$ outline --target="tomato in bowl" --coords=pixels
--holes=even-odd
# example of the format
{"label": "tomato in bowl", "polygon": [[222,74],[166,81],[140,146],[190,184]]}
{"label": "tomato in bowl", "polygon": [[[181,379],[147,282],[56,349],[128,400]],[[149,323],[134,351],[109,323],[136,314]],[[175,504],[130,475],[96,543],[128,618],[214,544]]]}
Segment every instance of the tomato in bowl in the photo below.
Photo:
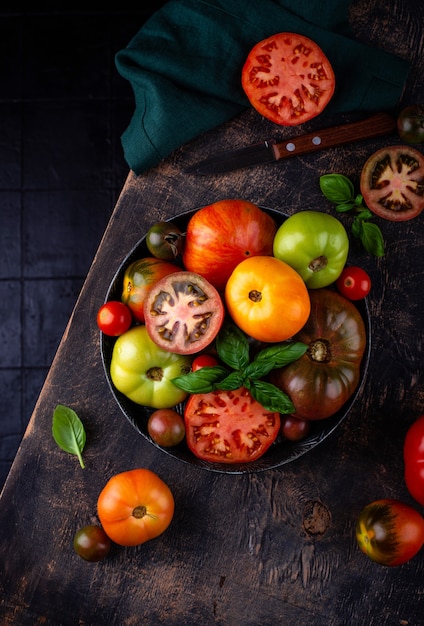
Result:
{"label": "tomato in bowl", "polygon": [[[101,333],[100,340],[101,356],[106,377],[112,394],[121,412],[139,434],[156,448],[177,460],[208,471],[229,474],[239,474],[259,472],[279,467],[294,461],[313,449],[331,435],[346,418],[357,400],[365,380],[369,361],[371,341],[371,326],[368,300],[365,298],[355,303],[364,321],[366,332],[367,347],[361,365],[360,381],[354,393],[338,412],[325,420],[312,422],[306,436],[300,440],[290,440],[285,437],[282,430],[275,440],[261,456],[253,461],[228,463],[208,461],[194,455],[185,438],[175,446],[163,447],[153,440],[148,431],[148,420],[154,409],[150,407],[137,404],[130,400],[116,389],[110,377],[110,365],[114,345],[117,339]],[[135,260],[149,255],[145,237],[142,237],[124,259],[118,268],[106,294],[106,301],[119,299],[122,289],[122,281],[127,267]],[[188,221],[196,213],[197,208],[169,218],[185,233]],[[279,211],[264,207],[267,214],[273,218],[277,224],[281,224],[288,216]],[[172,408],[183,417],[188,399]],[[214,357],[213,350],[208,348],[206,352]]]}

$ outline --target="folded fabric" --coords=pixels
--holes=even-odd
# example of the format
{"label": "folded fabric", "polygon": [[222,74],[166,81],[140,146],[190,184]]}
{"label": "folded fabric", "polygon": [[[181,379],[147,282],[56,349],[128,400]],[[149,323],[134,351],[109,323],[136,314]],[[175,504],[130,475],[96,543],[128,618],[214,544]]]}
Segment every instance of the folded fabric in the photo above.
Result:
{"label": "folded fabric", "polygon": [[138,174],[156,165],[174,150],[204,132],[227,121],[250,106],[241,84],[241,71],[249,51],[259,41],[278,32],[300,33],[314,40],[322,49],[332,64],[336,78],[336,91],[325,111],[336,113],[389,110],[398,104],[410,66],[406,61],[379,49],[372,48],[354,39],[348,23],[349,0],[310,0],[303,2],[283,0],[170,0],[141,27],[125,49],[118,51],[115,60],[118,72],[130,82],[134,93],[135,109],[128,127],[121,138],[125,158],[131,170]]}

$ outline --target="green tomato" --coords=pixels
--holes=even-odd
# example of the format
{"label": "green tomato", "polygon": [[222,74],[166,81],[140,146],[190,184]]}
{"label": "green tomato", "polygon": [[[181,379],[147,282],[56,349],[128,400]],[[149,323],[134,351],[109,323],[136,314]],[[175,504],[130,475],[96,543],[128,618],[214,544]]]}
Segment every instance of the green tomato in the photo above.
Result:
{"label": "green tomato", "polygon": [[273,253],[275,257],[285,262],[298,272],[306,284],[308,288],[313,289],[325,287],[336,281],[345,266],[349,249],[349,239],[345,228],[338,219],[328,214],[311,210],[305,210],[294,214],[286,219],[277,231],[273,244]]}
{"label": "green tomato", "polygon": [[153,342],[143,324],[133,327],[118,337],[113,348],[110,369],[110,377],[116,389],[137,404],[159,409],[172,407],[186,399],[188,394],[174,385],[171,379],[189,372],[191,367],[191,361],[190,357],[169,352],[162,349]]}

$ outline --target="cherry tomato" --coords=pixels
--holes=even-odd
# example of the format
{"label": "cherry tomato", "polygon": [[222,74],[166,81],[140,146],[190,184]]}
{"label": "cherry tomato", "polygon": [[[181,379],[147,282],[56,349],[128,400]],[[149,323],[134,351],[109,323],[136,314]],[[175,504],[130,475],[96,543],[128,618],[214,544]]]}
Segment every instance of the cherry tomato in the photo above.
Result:
{"label": "cherry tomato", "polygon": [[148,419],[147,427],[150,437],[159,445],[163,447],[172,447],[177,445],[185,438],[185,426],[183,418],[174,409],[160,409],[153,412]]}
{"label": "cherry tomato", "polygon": [[132,262],[126,269],[124,274],[121,299],[130,309],[135,320],[140,322],[144,322],[144,303],[147,296],[154,284],[164,277],[181,269],[178,265],[171,263],[152,257],[146,257]]}
{"label": "cherry tomato", "polygon": [[395,566],[400,565],[408,561],[418,553],[424,544],[424,519],[420,513],[408,505],[394,499],[381,499],[373,502],[364,507],[358,518],[356,526],[356,536],[359,547],[370,559],[382,565],[389,566]]}
{"label": "cherry tomato", "polygon": [[286,263],[272,256],[252,256],[237,265],[227,282],[225,290],[225,299],[228,311],[236,325],[248,335],[259,341],[270,342],[278,342],[283,341],[291,337],[300,330],[307,320],[310,312],[310,300],[308,291],[304,282],[300,275]]}
{"label": "cherry tomato", "polygon": [[230,199],[217,202],[199,209],[189,220],[186,231],[186,240],[183,255],[184,266],[188,270],[199,274],[206,278],[219,291],[223,291],[226,283],[233,269],[245,258],[256,255],[272,255],[272,248],[273,240],[277,227],[276,223],[270,215],[251,202],[237,199]]}
{"label": "cherry tomato", "polygon": [[132,317],[131,312],[127,306],[120,301],[113,301],[111,300],[101,306],[97,314],[97,323],[98,327],[105,335],[112,336],[119,336],[129,329],[132,323]]}
{"label": "cherry tomato", "polygon": [[424,415],[422,415],[411,425],[407,432],[405,437],[403,451],[405,471],[405,480],[408,490],[417,502],[424,506]]}
{"label": "cherry tomato", "polygon": [[73,539],[73,547],[76,553],[85,560],[92,562],[103,560],[109,553],[111,546],[111,540],[102,527],[95,525],[88,525],[78,530]]}
{"label": "cherry tomato", "polygon": [[335,87],[335,75],[330,62],[318,45],[306,36],[283,31],[257,43],[249,53],[242,71],[242,86],[252,106],[262,115],[278,125],[291,126],[303,123],[320,114],[332,98]]}
{"label": "cherry tomato", "polygon": [[146,245],[149,251],[153,256],[162,260],[169,261],[175,260],[181,255],[184,244],[184,235],[180,229],[174,223],[165,221],[159,221],[152,225],[149,229],[146,236]]}
{"label": "cherry tomato", "polygon": [[224,306],[218,291],[201,275],[186,271],[181,271],[165,277],[156,283],[152,288],[146,299],[144,313],[146,328],[152,340],[163,350],[182,355],[188,355],[205,349],[215,338],[222,324],[224,317]]}
{"label": "cherry tomato", "polygon": [[169,526],[173,518],[175,504],[173,495],[166,483],[153,472],[147,469],[134,469],[114,475],[106,484],[99,495],[97,505],[99,518],[106,533],[115,543],[125,546],[134,546],[144,543],[161,535]]}
{"label": "cherry tomato", "polygon": [[233,391],[216,391],[204,394],[195,394],[189,397],[184,412],[187,445],[198,458],[208,461],[228,464],[241,463],[253,461],[262,456],[275,440],[280,430],[280,415],[264,409],[251,395],[248,390],[243,387]]}
{"label": "cherry tomato", "polygon": [[397,128],[400,138],[407,143],[412,144],[419,144],[424,142],[424,105],[412,105],[406,107],[401,110],[397,119]]}
{"label": "cherry tomato", "polygon": [[285,439],[296,442],[301,440],[305,438],[309,433],[311,428],[311,422],[308,420],[302,418],[298,418],[292,415],[282,415],[281,418],[281,433]]}
{"label": "cherry tomato", "polygon": [[212,367],[218,365],[218,360],[214,356],[207,354],[203,354],[194,358],[191,369],[192,371],[196,371],[204,367]]}
{"label": "cherry tomato", "polygon": [[371,155],[363,166],[360,177],[360,190],[367,207],[379,217],[392,221],[406,221],[419,215],[424,208],[424,156],[417,150],[409,146],[400,145],[381,148]]}
{"label": "cherry tomato", "polygon": [[293,214],[284,221],[276,233],[273,246],[273,253],[275,257],[285,262],[299,273],[309,289],[326,287],[336,281],[345,266],[349,250],[349,240],[346,230],[340,221],[333,216],[322,212],[310,210],[304,210]]}
{"label": "cherry tomato", "polygon": [[351,266],[343,269],[343,270],[336,282],[337,288],[342,295],[350,300],[358,300],[362,299],[368,295],[371,289],[371,279],[367,272],[362,268],[355,266]]}

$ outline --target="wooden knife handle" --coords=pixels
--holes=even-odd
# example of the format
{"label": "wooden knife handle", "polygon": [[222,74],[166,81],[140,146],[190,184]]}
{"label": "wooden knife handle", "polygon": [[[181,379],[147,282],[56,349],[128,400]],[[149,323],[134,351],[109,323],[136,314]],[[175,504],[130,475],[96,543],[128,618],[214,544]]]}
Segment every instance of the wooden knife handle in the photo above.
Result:
{"label": "wooden knife handle", "polygon": [[389,114],[382,112],[363,120],[333,127],[302,135],[296,138],[291,138],[285,141],[276,143],[273,146],[274,153],[277,160],[291,156],[295,156],[342,145],[366,139],[389,134],[396,128],[396,120]]}

